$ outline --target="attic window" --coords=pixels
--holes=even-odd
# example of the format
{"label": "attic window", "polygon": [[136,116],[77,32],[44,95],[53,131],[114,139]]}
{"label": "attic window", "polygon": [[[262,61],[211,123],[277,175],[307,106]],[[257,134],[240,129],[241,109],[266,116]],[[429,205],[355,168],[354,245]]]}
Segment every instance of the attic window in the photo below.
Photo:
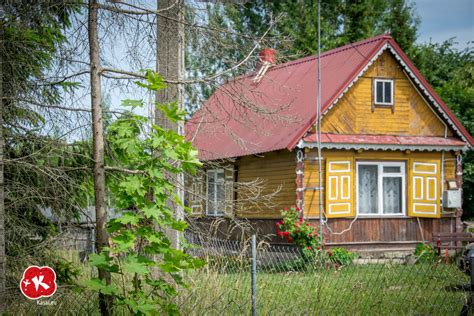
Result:
{"label": "attic window", "polygon": [[374,96],[374,105],[379,106],[392,106],[393,104],[393,97],[394,93],[393,84],[393,80],[381,79],[375,79],[374,82],[373,92]]}

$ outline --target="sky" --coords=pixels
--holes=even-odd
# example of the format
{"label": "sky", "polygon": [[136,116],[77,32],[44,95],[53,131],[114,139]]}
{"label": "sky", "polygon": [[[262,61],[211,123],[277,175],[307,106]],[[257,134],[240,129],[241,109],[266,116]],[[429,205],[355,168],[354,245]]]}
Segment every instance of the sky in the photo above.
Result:
{"label": "sky", "polygon": [[467,47],[467,42],[474,41],[474,0],[415,0],[416,11],[421,19],[419,28],[419,32],[418,42],[430,42],[442,42],[452,37],[456,37],[458,43],[456,47],[461,49]]}

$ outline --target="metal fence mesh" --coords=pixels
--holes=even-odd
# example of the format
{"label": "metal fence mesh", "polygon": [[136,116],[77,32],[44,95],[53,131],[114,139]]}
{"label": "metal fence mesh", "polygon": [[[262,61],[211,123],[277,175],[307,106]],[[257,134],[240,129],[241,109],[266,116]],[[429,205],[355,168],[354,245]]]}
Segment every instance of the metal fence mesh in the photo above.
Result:
{"label": "metal fence mesh", "polygon": [[[257,264],[256,283],[256,310],[258,315],[283,315],[360,314],[375,315],[398,314],[437,315],[458,314],[471,302],[470,277],[464,273],[454,264],[439,260],[433,263],[418,263],[408,262],[405,258],[373,259],[356,259],[353,263],[343,266],[336,266],[332,262],[318,258],[309,258],[297,247],[260,244],[257,248],[255,259]],[[252,254],[250,241],[240,242],[187,233],[186,238],[191,247],[187,251],[195,256],[205,259],[208,263],[204,268],[183,274],[190,287],[180,289],[175,301],[183,315],[252,315]],[[61,287],[53,297],[47,300],[29,301],[16,289],[10,289],[6,294],[8,313],[15,315],[98,315],[97,294],[79,290],[69,287]],[[115,315],[128,314],[123,308],[115,311]]]}

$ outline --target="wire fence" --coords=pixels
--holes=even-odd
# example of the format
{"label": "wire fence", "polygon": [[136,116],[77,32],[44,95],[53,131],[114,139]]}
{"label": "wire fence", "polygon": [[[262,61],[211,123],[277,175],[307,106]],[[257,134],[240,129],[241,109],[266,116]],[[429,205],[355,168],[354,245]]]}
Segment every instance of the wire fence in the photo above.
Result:
{"label": "wire fence", "polygon": [[[403,258],[374,259],[368,258],[358,258],[347,264],[339,264],[324,257],[310,256],[296,247],[261,243],[252,245],[251,240],[240,242],[187,233],[185,238],[189,244],[188,252],[207,261],[205,268],[183,274],[190,287],[180,289],[175,301],[182,315],[281,315],[364,314],[370,315],[403,314],[443,315],[452,314],[473,314],[470,281],[470,277],[454,263],[446,263],[442,258],[433,262],[417,262]],[[53,297],[30,302],[16,288],[6,292],[7,310],[10,315],[99,315],[97,294],[61,286]],[[114,315],[127,315],[126,309],[116,309]]]}
{"label": "wire fence", "polygon": [[[416,262],[405,257],[380,259],[360,258],[346,264],[340,264],[323,256],[310,257],[297,247],[262,244],[258,245],[256,253],[252,255],[250,242],[240,243],[195,235],[188,235],[188,240],[197,247],[192,250],[194,255],[205,258],[209,264],[202,270],[188,276],[193,285],[180,305],[183,314],[201,315],[236,314],[251,314],[254,308],[258,315],[366,314],[371,315],[402,314],[415,314],[436,315],[459,314],[471,303],[470,277],[453,263],[445,263],[443,258],[430,262]],[[252,307],[252,263],[254,259],[257,265],[256,280],[256,306]],[[190,300],[196,304],[190,305]]]}

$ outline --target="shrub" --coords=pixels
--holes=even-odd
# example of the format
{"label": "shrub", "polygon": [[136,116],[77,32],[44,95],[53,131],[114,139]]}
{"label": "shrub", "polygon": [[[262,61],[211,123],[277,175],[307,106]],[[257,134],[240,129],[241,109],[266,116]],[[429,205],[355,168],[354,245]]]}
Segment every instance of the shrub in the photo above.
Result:
{"label": "shrub", "polygon": [[292,207],[291,209],[285,208],[281,213],[283,219],[276,223],[277,230],[277,234],[282,237],[302,248],[304,252],[322,249],[322,242],[317,232],[317,228],[304,220],[300,215],[300,209]]}
{"label": "shrub", "polygon": [[340,266],[345,266],[350,265],[353,261],[353,260],[357,258],[357,254],[351,252],[346,249],[338,247],[334,248],[330,249],[332,250],[328,250],[328,254],[331,261],[332,262]]}
{"label": "shrub", "polygon": [[428,244],[422,243],[418,243],[415,249],[415,253],[414,254],[416,258],[416,262],[425,263],[432,263],[436,262],[437,258],[437,256],[436,252],[432,246]]}

